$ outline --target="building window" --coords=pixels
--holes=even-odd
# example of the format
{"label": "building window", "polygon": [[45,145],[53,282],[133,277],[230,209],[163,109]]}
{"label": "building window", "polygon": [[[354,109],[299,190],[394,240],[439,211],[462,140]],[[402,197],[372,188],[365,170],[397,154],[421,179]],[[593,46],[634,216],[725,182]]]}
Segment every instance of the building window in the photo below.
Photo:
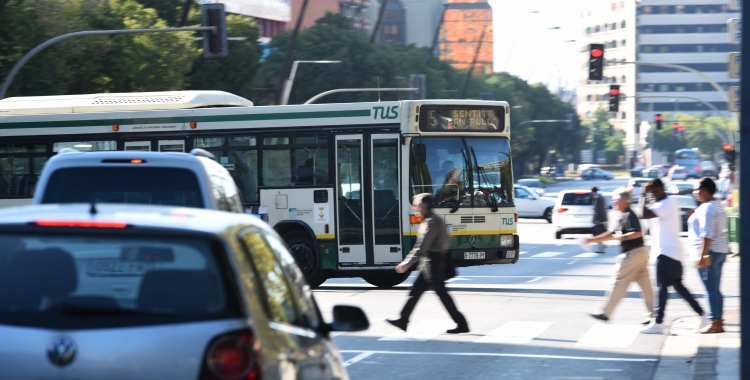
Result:
{"label": "building window", "polygon": [[589,103],[592,99],[592,95],[590,94],[586,96],[586,99]]}
{"label": "building window", "polygon": [[610,28],[611,30],[615,30],[617,29],[617,25],[616,23],[612,23]]}
{"label": "building window", "polygon": [[622,21],[621,22],[621,28],[625,28],[626,26],[626,21],[624,20]]}
{"label": "building window", "polygon": [[643,46],[643,53],[653,53],[653,46]]}
{"label": "building window", "polygon": [[621,83],[626,83],[626,77],[624,74],[621,78]]}
{"label": "building window", "polygon": [[669,85],[667,84],[663,84],[659,85],[659,92],[669,92]]}
{"label": "building window", "polygon": [[703,91],[703,83],[697,83],[695,86],[696,91]]}
{"label": "building window", "polygon": [[653,8],[650,6],[646,6],[642,8],[642,12],[645,14],[651,14],[653,12]]}
{"label": "building window", "polygon": [[596,25],[594,29],[595,34],[596,33],[600,32],[600,26],[598,25]]}
{"label": "building window", "polygon": [[685,6],[683,5],[676,5],[675,8],[675,13],[680,14],[686,13],[685,12]]}
{"label": "building window", "polygon": [[679,92],[683,92],[685,91],[685,87],[684,85],[682,86],[677,86],[675,87],[675,91]]}
{"label": "building window", "polygon": [[704,49],[703,45],[696,45],[696,52],[703,52],[704,50]]}
{"label": "building window", "polygon": [[669,51],[669,47],[667,46],[661,46],[659,50],[660,53],[668,53]]}
{"label": "building window", "polygon": [[662,14],[668,14],[669,12],[669,6],[660,6],[659,9],[659,13]]}
{"label": "building window", "polygon": [[620,44],[621,47],[625,47],[626,45],[626,41],[627,40],[623,39]]}
{"label": "building window", "polygon": [[622,112],[622,119],[626,119],[626,112]]}

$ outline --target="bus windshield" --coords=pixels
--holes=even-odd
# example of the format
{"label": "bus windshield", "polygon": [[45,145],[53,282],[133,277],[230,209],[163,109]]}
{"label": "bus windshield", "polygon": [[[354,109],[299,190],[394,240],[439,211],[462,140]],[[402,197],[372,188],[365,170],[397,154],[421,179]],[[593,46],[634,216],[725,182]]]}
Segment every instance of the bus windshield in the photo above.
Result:
{"label": "bus windshield", "polygon": [[430,137],[418,140],[426,147],[426,162],[422,164],[412,162],[411,183],[414,194],[431,193],[435,196],[434,207],[454,207],[458,206],[489,207],[494,205],[507,206],[512,205],[513,184],[510,155],[510,144],[507,138],[469,137]]}

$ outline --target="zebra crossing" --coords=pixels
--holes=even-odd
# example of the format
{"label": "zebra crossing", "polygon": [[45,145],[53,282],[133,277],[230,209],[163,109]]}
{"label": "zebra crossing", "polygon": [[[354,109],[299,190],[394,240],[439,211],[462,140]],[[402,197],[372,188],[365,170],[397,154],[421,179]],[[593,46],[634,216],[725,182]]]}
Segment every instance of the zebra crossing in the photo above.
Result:
{"label": "zebra crossing", "polygon": [[619,251],[615,251],[614,248],[610,248],[607,253],[581,252],[581,249],[568,251],[546,251],[540,252],[524,251],[520,251],[521,259],[595,259],[620,259],[624,256]]}

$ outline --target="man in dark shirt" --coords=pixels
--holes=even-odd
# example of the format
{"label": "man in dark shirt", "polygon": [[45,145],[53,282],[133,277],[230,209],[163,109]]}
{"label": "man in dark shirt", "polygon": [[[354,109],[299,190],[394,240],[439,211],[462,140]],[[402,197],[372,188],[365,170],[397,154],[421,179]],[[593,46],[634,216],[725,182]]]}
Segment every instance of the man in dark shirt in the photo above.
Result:
{"label": "man in dark shirt", "polygon": [[619,225],[615,231],[603,233],[587,240],[587,243],[594,243],[617,239],[621,241],[622,250],[625,255],[616,274],[614,283],[607,292],[608,300],[601,314],[591,314],[594,318],[606,321],[610,318],[617,305],[626,293],[631,282],[637,282],[641,289],[649,315],[653,317],[654,296],[647,267],[649,259],[649,251],[644,245],[642,230],[637,216],[629,207],[631,200],[630,192],[619,188],[613,195],[613,202],[622,213]]}
{"label": "man in dark shirt", "polygon": [[422,216],[423,220],[419,227],[418,236],[414,247],[407,256],[395,269],[397,273],[403,273],[415,267],[419,270],[419,275],[412,286],[408,299],[401,312],[401,317],[397,319],[388,319],[387,322],[401,329],[406,331],[410,316],[421,295],[431,286],[456,324],[456,328],[446,331],[452,334],[469,332],[468,324],[464,316],[458,310],[445,285],[446,277],[451,274],[448,249],[450,245],[450,240],[445,223],[441,217],[432,212],[433,195],[428,193],[424,193],[414,196],[413,207]]}

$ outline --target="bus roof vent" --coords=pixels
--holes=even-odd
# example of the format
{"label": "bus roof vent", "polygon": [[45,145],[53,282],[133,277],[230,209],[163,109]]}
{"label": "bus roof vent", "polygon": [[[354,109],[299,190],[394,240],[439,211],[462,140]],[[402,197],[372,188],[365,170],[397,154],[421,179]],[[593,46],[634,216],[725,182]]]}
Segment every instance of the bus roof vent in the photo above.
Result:
{"label": "bus roof vent", "polygon": [[217,91],[171,91],[167,92],[119,93],[110,93],[79,95],[27,97],[16,97],[0,100],[0,116],[12,115],[54,114],[73,113],[162,110],[226,107],[250,107],[254,105],[251,101],[227,92]]}

